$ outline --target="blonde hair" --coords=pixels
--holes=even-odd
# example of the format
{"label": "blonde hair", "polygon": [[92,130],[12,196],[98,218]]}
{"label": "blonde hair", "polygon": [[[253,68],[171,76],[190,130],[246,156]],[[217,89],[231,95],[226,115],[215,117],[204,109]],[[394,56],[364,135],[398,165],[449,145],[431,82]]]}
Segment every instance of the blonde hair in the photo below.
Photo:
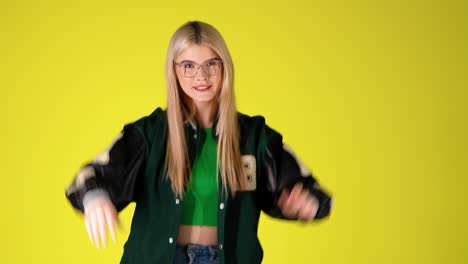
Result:
{"label": "blonde hair", "polygon": [[168,133],[166,163],[166,176],[172,181],[172,189],[177,196],[182,197],[187,186],[191,171],[185,136],[184,125],[194,118],[196,110],[189,97],[182,91],[175,72],[174,61],[180,52],[192,45],[206,45],[215,51],[223,62],[223,78],[221,87],[218,97],[218,120],[216,130],[218,136],[217,155],[217,179],[219,170],[224,190],[227,194],[228,188],[232,194],[248,185],[244,176],[241,159],[239,144],[239,133],[234,93],[234,72],[232,59],[222,36],[212,25],[197,21],[184,23],[173,35],[168,48],[166,62],[167,109],[168,125]]}

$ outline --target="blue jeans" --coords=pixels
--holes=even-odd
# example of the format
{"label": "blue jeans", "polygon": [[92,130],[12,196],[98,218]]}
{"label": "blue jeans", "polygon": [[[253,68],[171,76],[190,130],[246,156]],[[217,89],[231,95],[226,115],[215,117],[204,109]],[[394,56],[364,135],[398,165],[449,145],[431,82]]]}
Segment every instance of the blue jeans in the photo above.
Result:
{"label": "blue jeans", "polygon": [[207,246],[191,244],[186,245],[182,245],[176,244],[176,248],[174,260],[174,264],[218,264],[218,256],[216,246]]}

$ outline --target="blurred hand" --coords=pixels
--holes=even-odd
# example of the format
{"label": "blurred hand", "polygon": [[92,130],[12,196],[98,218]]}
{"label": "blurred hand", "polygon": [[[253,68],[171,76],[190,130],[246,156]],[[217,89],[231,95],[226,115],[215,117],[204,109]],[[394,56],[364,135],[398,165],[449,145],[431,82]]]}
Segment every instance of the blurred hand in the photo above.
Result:
{"label": "blurred hand", "polygon": [[89,202],[90,203],[86,205],[84,213],[85,219],[85,223],[88,235],[91,241],[99,248],[102,246],[106,247],[107,233],[107,229],[108,227],[114,242],[116,241],[115,234],[115,228],[116,224],[122,229],[121,223],[116,210],[114,206],[110,200],[106,197],[98,197]]}
{"label": "blurred hand", "polygon": [[304,188],[302,183],[296,183],[291,191],[284,189],[282,192],[278,201],[278,205],[282,212],[284,216],[295,219],[296,218],[300,220],[307,221],[312,220],[315,216],[319,206],[317,199],[306,189]]}

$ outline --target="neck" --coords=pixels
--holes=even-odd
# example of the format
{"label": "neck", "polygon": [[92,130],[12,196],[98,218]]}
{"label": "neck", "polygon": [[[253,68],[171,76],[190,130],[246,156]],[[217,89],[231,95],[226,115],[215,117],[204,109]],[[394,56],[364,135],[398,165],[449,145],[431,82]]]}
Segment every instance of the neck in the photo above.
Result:
{"label": "neck", "polygon": [[218,106],[215,104],[211,103],[207,103],[205,104],[197,104],[196,107],[197,111],[195,117],[195,118],[200,126],[204,128],[211,128],[213,123],[215,113],[216,113]]}

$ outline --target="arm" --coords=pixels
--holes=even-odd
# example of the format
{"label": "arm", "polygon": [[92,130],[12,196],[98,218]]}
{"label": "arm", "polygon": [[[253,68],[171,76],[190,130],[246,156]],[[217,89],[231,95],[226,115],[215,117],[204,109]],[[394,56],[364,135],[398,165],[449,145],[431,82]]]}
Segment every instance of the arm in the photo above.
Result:
{"label": "arm", "polygon": [[115,224],[121,226],[117,212],[126,207],[130,202],[135,200],[136,196],[139,192],[143,170],[145,162],[145,141],[143,137],[134,126],[127,125],[108,147],[93,160],[82,168],[73,181],[66,190],[66,196],[74,207],[84,213],[87,232],[90,239],[98,247],[106,244],[106,226],[108,227],[113,238],[115,241]]}
{"label": "arm", "polygon": [[266,125],[262,135],[266,138],[266,143],[262,161],[263,179],[261,195],[260,200],[262,200],[262,210],[271,216],[278,218],[289,219],[298,219],[307,220],[325,218],[330,212],[332,197],[324,190],[320,186],[309,170],[301,162],[287,145],[283,144],[281,135],[267,126]]}
{"label": "arm", "polygon": [[114,140],[109,147],[99,154],[90,162],[81,168],[73,181],[66,190],[66,195],[68,199],[75,208],[83,212],[85,208],[83,202],[88,202],[93,198],[102,197],[107,196],[112,202],[119,212],[124,208],[132,201],[134,201],[138,191],[145,161],[145,140],[134,126],[127,125],[119,135]]}

